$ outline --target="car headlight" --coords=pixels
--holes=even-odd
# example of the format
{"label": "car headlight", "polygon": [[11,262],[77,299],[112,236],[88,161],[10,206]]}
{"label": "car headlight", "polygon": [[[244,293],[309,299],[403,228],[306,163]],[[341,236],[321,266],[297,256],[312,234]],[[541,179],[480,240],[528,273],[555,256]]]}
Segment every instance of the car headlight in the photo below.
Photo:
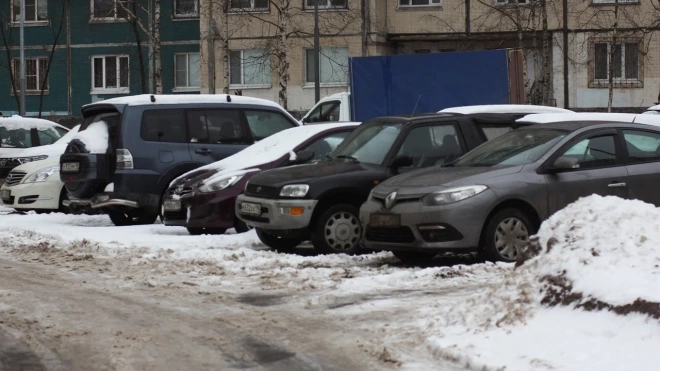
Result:
{"label": "car headlight", "polygon": [[59,165],[55,166],[44,168],[36,172],[25,178],[25,180],[21,183],[30,183],[45,182],[50,176],[59,172]]}
{"label": "car headlight", "polygon": [[305,184],[298,184],[296,185],[288,185],[283,187],[281,191],[279,196],[286,197],[304,197],[307,193],[309,189],[309,186]]}
{"label": "car headlight", "polygon": [[238,182],[243,176],[241,175],[236,175],[227,178],[217,179],[208,182],[203,184],[198,187],[199,191],[204,192],[213,192],[225,189],[232,186]]}
{"label": "car headlight", "polygon": [[16,158],[16,160],[21,164],[29,163],[31,162],[43,160],[47,159],[48,157],[47,155],[43,155],[41,156],[24,157]]}
{"label": "car headlight", "polygon": [[435,192],[428,195],[423,199],[423,204],[430,206],[444,205],[454,203],[469,198],[482,192],[489,187],[482,185],[475,185],[473,186],[469,186],[457,187]]}

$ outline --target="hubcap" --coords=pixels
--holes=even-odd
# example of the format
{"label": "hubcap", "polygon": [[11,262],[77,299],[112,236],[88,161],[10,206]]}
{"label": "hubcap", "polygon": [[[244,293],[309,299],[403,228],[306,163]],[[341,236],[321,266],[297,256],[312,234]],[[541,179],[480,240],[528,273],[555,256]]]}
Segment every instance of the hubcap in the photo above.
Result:
{"label": "hubcap", "polygon": [[495,232],[495,247],[501,257],[507,260],[515,260],[518,254],[528,242],[529,236],[528,230],[523,222],[516,218],[512,217],[504,220],[499,224]]}
{"label": "hubcap", "polygon": [[348,212],[338,212],[330,217],[327,221],[324,230],[326,242],[335,250],[346,250],[355,246],[359,241],[361,232],[358,219],[352,214]]}

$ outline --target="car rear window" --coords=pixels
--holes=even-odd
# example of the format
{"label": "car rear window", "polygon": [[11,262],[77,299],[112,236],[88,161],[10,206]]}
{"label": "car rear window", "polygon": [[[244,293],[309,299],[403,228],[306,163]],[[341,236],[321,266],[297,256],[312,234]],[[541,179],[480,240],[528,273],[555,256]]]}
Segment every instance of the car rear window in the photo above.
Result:
{"label": "car rear window", "polygon": [[282,114],[277,112],[264,110],[245,110],[245,114],[254,140],[260,140],[284,130],[296,126],[293,122]]}

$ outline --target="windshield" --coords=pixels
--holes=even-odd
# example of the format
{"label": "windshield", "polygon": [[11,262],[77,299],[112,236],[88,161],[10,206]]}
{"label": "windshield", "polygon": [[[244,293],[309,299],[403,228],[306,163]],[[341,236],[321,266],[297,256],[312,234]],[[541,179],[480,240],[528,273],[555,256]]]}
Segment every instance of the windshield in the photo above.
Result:
{"label": "windshield", "polygon": [[388,152],[393,145],[400,133],[402,126],[401,124],[391,124],[383,122],[377,122],[365,125],[351,133],[331,155],[334,158],[353,158],[360,162],[379,165],[383,162]]}
{"label": "windshield", "polygon": [[505,134],[497,138],[487,142],[471,151],[466,155],[451,164],[455,167],[489,167],[499,165],[523,165],[535,162],[567,134],[566,132],[558,130],[542,129],[519,129]]}

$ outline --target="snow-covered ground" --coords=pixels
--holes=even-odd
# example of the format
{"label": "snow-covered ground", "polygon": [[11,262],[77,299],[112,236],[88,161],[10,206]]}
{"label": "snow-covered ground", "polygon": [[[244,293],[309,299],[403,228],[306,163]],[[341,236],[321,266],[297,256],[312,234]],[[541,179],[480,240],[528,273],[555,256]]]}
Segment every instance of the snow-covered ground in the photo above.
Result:
{"label": "snow-covered ground", "polygon": [[132,227],[113,227],[106,216],[19,215],[0,205],[0,259],[40,263],[81,272],[91,272],[126,282],[131,291],[144,287],[179,295],[186,288],[205,293],[230,293],[239,302],[256,295],[302,318],[316,317],[341,326],[349,339],[363,332],[368,339],[378,334],[369,353],[401,369],[612,370],[659,370],[659,287],[659,209],[641,202],[591,196],[575,203],[544,222],[528,253],[532,257],[521,265],[484,263],[467,265],[452,261],[434,262],[428,267],[404,267],[388,252],[360,256],[281,254],[266,250],[253,233],[190,237],[183,228],[155,225]]}

